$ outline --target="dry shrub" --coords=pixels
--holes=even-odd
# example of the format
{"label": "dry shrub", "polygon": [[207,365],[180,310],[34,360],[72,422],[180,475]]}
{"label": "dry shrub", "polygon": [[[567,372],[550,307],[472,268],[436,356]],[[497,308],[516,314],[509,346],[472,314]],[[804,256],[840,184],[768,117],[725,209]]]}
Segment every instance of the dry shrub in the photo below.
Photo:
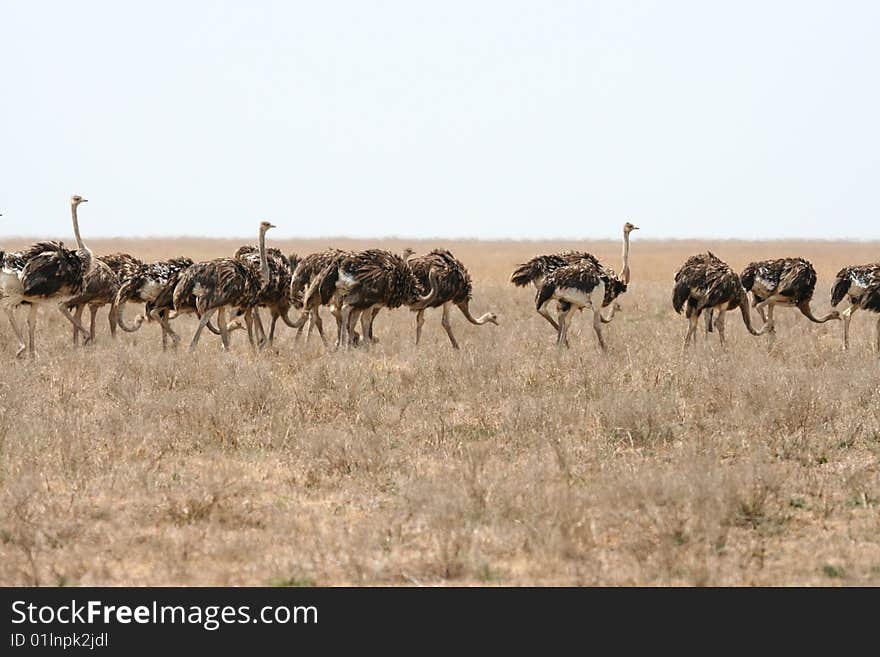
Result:
{"label": "dry shrub", "polygon": [[[814,261],[820,278],[813,306],[819,314],[827,309],[830,278],[842,265],[876,260],[876,245],[868,243],[745,243],[649,242],[638,235],[632,250],[633,280],[618,317],[605,329],[609,352],[599,352],[588,311],[575,316],[569,351],[557,351],[549,325],[534,312],[533,293],[507,283],[513,265],[539,253],[584,247],[617,267],[619,243],[460,242],[445,244],[470,267],[474,282],[473,312],[496,311],[501,326],[471,327],[455,310],[451,319],[462,349],[453,352],[435,311],[428,312],[420,348],[414,347],[414,316],[406,311],[383,311],[375,325],[381,343],[368,350],[337,353],[281,327],[275,349],[252,354],[237,331],[231,353],[223,353],[215,336],[205,335],[196,353],[161,351],[158,327],[152,323],[111,343],[102,314],[96,345],[72,349],[68,324],[51,309],[41,311],[36,361],[14,360],[14,341],[0,341],[0,358],[8,365],[0,385],[0,579],[2,584],[565,584],[619,585],[880,584],[877,508],[880,503],[880,363],[870,349],[875,319],[862,312],[853,319],[851,352],[842,353],[840,323],[812,325],[794,311],[778,309],[776,341],[747,335],[736,313],[728,316],[726,348],[700,334],[695,348],[682,354],[685,321],[670,309],[671,275],[686,256],[710,248],[737,269],[758,258],[800,254]],[[233,253],[239,242],[216,240],[95,242],[97,253],[121,250],[149,259],[185,253],[197,259]],[[431,249],[439,244],[337,240],[339,248]],[[327,246],[323,240],[275,245],[304,254]],[[191,317],[173,322],[186,344],[195,326]],[[324,322],[332,341],[335,329],[328,315]]]}

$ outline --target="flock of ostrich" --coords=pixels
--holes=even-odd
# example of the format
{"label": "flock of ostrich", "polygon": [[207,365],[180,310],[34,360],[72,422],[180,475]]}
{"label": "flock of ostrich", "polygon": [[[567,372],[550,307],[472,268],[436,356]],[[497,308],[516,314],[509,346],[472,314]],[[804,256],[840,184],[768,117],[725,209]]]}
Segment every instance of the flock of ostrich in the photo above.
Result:
{"label": "flock of ostrich", "polygon": [[[183,256],[148,264],[124,252],[95,258],[80,236],[77,208],[88,200],[76,195],[69,200],[76,250],[55,241],[40,241],[17,253],[0,251],[0,300],[19,343],[16,357],[35,354],[35,334],[39,306],[54,303],[73,326],[73,343],[94,341],[96,314],[101,306],[109,306],[109,331],[137,332],[146,321],[161,326],[163,349],[180,343],[170,321],[183,314],[195,314],[199,321],[189,347],[194,350],[205,327],[221,338],[224,349],[229,349],[231,332],[245,328],[252,350],[273,344],[278,319],[301,334],[307,324],[309,337],[314,327],[327,345],[319,308],[326,306],[337,322],[336,348],[349,348],[374,342],[373,323],[381,309],[405,307],[416,313],[416,344],[420,341],[425,309],[441,308],[441,322],[454,349],[459,347],[451,327],[450,312],[455,305],[472,325],[498,324],[495,312],[473,317],[469,308],[473,288],[468,270],[447,250],[436,249],[420,257],[409,250],[399,254],[377,249],[354,252],[330,249],[302,257],[266,247],[266,232],[275,226],[265,221],[260,224],[258,246],[241,246],[234,255],[197,263]],[[725,312],[739,309],[751,335],[774,334],[774,307],[793,306],[814,323],[843,319],[844,347],[848,348],[851,315],[860,308],[880,314],[880,263],[843,267],[836,276],[830,299],[834,309],[846,298],[849,307],[816,318],[810,307],[817,279],[813,266],[804,258],[786,258],[753,262],[739,275],[711,252],[689,257],[674,276],[673,309],[689,319],[683,346],[691,345],[703,315],[706,333],[716,331],[724,344]],[[590,253],[574,251],[538,256],[516,267],[510,279],[515,286],[535,286],[537,312],[554,327],[558,347],[569,347],[568,332],[574,310],[590,309],[599,347],[606,349],[602,326],[611,322],[630,281],[629,234],[638,228],[627,221],[623,229],[623,261],[620,276]],[[130,324],[123,315],[126,303],[144,304],[144,311]],[[27,309],[27,337],[15,314],[19,309]],[[752,324],[751,309],[756,309],[764,325],[759,330]],[[272,319],[266,332],[259,309],[267,309]],[[880,321],[878,317],[875,346],[880,354]],[[88,329],[81,318],[87,306],[91,315]],[[556,319],[548,311],[549,303],[556,300]],[[290,317],[291,309],[300,312],[296,320]]]}

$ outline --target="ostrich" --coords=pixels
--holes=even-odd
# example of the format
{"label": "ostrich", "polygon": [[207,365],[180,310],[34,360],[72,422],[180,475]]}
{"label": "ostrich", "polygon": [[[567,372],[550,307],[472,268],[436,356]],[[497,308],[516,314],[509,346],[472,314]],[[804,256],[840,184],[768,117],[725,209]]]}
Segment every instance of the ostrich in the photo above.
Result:
{"label": "ostrich", "polygon": [[[298,261],[298,255],[292,254],[293,262],[278,249],[268,248],[265,253],[268,266],[268,275],[258,297],[256,306],[252,311],[261,346],[272,345],[277,321],[280,317],[291,328],[301,328],[301,324],[295,324],[288,315],[292,302],[290,291],[293,271]],[[262,268],[259,247],[248,245],[239,248],[233,256],[254,269]],[[272,319],[268,339],[265,334],[257,307],[266,307],[270,312]]]}
{"label": "ostrich", "polygon": [[[303,309],[303,316],[295,322],[298,326],[298,338],[307,319],[309,323],[306,341],[310,336],[314,325],[326,347],[326,340],[319,311],[320,305],[330,305],[335,292],[335,283],[330,282],[330,273],[347,257],[353,253],[331,248],[305,256],[294,269],[292,276],[290,294],[295,303],[299,300]],[[341,316],[337,306],[333,305],[331,311],[337,321],[337,345],[341,338]],[[327,282],[323,289],[319,282]]]}
{"label": "ostrich", "polygon": [[[850,305],[841,314],[844,324],[844,348],[849,349],[849,327],[852,315],[857,309],[863,309],[876,313],[880,313],[880,263],[845,267],[838,272],[832,290],[831,306],[836,307],[845,297]],[[876,349],[880,354],[880,318],[878,318],[876,333]]]}
{"label": "ostrich", "polygon": [[[118,321],[118,309],[116,303],[116,297],[120,284],[129,278],[137,267],[143,263],[138,259],[128,254],[122,253],[117,253],[104,256],[100,256],[96,259],[104,265],[98,264],[93,272],[84,281],[84,288],[83,293],[67,302],[68,309],[75,309],[74,315],[80,323],[84,307],[88,305],[90,312],[90,333],[94,342],[96,315],[100,307],[109,304],[110,308],[108,317],[111,335],[115,340]],[[78,342],[79,329],[74,325],[73,332],[73,342],[75,346]]]}
{"label": "ostrich", "polygon": [[612,304],[619,295],[626,291],[628,285],[610,269],[600,269],[587,260],[578,264],[568,265],[556,268],[546,276],[538,287],[536,298],[536,308],[540,314],[551,299],[556,299],[559,305],[557,347],[568,347],[567,333],[573,310],[589,307],[593,314],[593,325],[602,352],[608,350],[603,338],[601,325],[612,320],[616,306],[612,307],[610,315],[606,318],[602,316],[601,309]]}
{"label": "ostrich", "polygon": [[[373,324],[377,316],[384,306],[378,305],[373,307],[370,312],[370,316],[368,320],[368,324],[370,331],[368,338],[371,342],[378,342],[379,340],[374,335],[372,329]],[[399,257],[406,262],[407,262],[414,256],[415,252],[412,248],[407,247],[402,250]],[[359,339],[359,336],[355,330],[352,335],[352,336],[356,345]],[[331,306],[331,308],[335,308],[335,306]]]}
{"label": "ostrich", "polygon": [[[431,288],[431,272],[435,272],[436,293],[430,303],[426,307],[442,307],[442,317],[441,322],[454,349],[460,349],[452,331],[449,315],[451,305],[455,304],[470,323],[477,325],[489,323],[498,325],[496,313],[488,312],[476,319],[470,314],[469,305],[472,295],[472,282],[466,267],[448,251],[435,249],[423,256],[405,258],[422,288],[427,290]],[[416,344],[419,344],[424,318],[425,307],[417,305],[412,309],[416,314]]]}
{"label": "ostrich", "polygon": [[[147,321],[158,320],[162,330],[162,342],[163,350],[167,349],[167,343],[169,336],[175,346],[179,343],[180,338],[170,327],[173,309],[173,292],[179,278],[184,271],[194,264],[190,258],[179,257],[168,260],[139,265],[121,284],[115,300],[117,311],[117,319],[120,327],[127,332],[136,332],[146,318]],[[126,302],[145,302],[145,312],[137,317],[134,325],[128,325],[124,318],[124,306]]]}
{"label": "ostrich", "polygon": [[254,269],[238,258],[221,258],[192,265],[181,275],[173,292],[174,309],[179,313],[195,313],[201,318],[190,346],[193,351],[198,343],[201,332],[216,310],[224,349],[228,350],[230,326],[226,322],[226,308],[233,314],[243,312],[247,326],[249,341],[253,349],[255,345],[254,340],[252,310],[256,305],[259,295],[269,279],[269,267],[266,256],[265,243],[265,233],[275,225],[263,220],[259,228],[260,270]]}
{"label": "ostrich", "polygon": [[731,268],[712,253],[708,252],[688,259],[675,275],[673,297],[673,307],[677,313],[681,313],[683,308],[687,305],[685,314],[689,321],[689,326],[684,343],[684,348],[688,346],[696,331],[700,315],[707,310],[717,311],[717,318],[713,321],[718,330],[720,342],[724,345],[724,319],[726,311],[740,308],[747,330],[753,335],[762,335],[767,328],[766,324],[760,331],[756,331],[752,324],[747,294],[739,278]]}
{"label": "ostrich", "polygon": [[419,282],[409,265],[398,255],[385,250],[372,249],[348,255],[336,266],[326,268],[313,284],[303,303],[311,303],[310,296],[314,296],[314,290],[335,290],[341,317],[340,334],[337,345],[348,346],[354,345],[354,326],[358,318],[361,318],[363,337],[365,341],[372,341],[372,310],[377,307],[396,308],[402,305],[413,305],[424,302],[426,308],[436,296],[434,286],[428,294],[422,296]]}
{"label": "ostrich", "polygon": [[[84,334],[86,343],[92,336],[70,312],[67,306],[70,299],[85,292],[85,285],[97,265],[92,253],[83,243],[79,231],[77,207],[88,200],[74,194],[70,200],[72,222],[78,249],[74,251],[66,248],[61,242],[45,241],[36,243],[21,253],[14,263],[22,266],[4,270],[2,285],[10,307],[29,303],[27,348],[31,357],[35,356],[34,340],[38,305],[51,300],[57,301],[58,307],[64,316]],[[17,355],[22,355],[25,346],[22,339]],[[15,326],[16,333],[20,336],[19,327]]]}
{"label": "ostrich", "polygon": [[4,308],[12,328],[19,342],[19,347],[16,356],[20,356],[26,348],[23,336],[16,320],[14,310],[20,305],[29,303],[21,300],[21,288],[20,277],[26,263],[23,251],[12,252],[5,252],[0,249],[0,303]]}
{"label": "ostrich", "polygon": [[[744,288],[752,294],[752,306],[756,308],[769,333],[775,333],[773,310],[776,305],[793,306],[812,322],[821,323],[840,318],[840,313],[833,310],[820,319],[813,315],[810,305],[817,279],[816,273],[811,263],[803,258],[784,258],[750,263],[743,271],[740,277]],[[766,317],[764,312],[766,306]]]}
{"label": "ostrich", "polygon": [[[555,254],[538,256],[525,263],[518,265],[511,275],[510,281],[519,288],[532,284],[539,289],[545,278],[557,268],[570,265],[579,266],[590,266],[600,272],[606,270],[594,255],[584,252],[571,251]],[[629,234],[638,227],[627,221],[623,227],[622,269],[619,280],[626,284],[630,282],[629,253]],[[546,308],[542,306],[538,308],[538,313],[543,317],[558,331],[560,327],[557,321],[552,318]],[[556,308],[558,313],[567,312],[564,303],[559,303]],[[610,277],[606,271],[606,279]]]}

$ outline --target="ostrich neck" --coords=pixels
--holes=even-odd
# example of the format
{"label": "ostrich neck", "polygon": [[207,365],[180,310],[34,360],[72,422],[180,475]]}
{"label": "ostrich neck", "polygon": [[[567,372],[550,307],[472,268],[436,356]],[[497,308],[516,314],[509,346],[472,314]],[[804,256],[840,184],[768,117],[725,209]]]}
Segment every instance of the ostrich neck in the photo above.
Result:
{"label": "ostrich neck", "polygon": [[85,265],[85,271],[90,271],[93,259],[92,252],[86,247],[81,238],[78,222],[77,207],[76,205],[71,205],[71,211],[73,228],[78,249]]}
{"label": "ostrich neck", "polygon": [[623,282],[629,283],[630,273],[628,262],[629,256],[629,234],[624,231],[623,244],[623,248],[622,259],[623,261],[621,274]]}
{"label": "ostrich neck", "polygon": [[265,230],[261,229],[259,237],[259,243],[260,261],[262,281],[263,285],[268,284],[270,273],[267,258],[265,244]]}

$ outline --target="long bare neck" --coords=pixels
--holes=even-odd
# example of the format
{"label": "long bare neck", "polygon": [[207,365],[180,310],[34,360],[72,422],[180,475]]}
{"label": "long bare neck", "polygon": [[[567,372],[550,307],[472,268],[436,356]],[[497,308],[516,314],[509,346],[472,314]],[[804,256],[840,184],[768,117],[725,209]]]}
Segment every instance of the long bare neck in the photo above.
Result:
{"label": "long bare neck", "polygon": [[744,323],[749,333],[753,335],[762,335],[771,329],[769,323],[765,323],[760,332],[755,329],[751,320],[751,315],[750,308],[747,297],[744,290],[742,295],[741,295],[739,307],[743,318]]}
{"label": "long bare neck", "polygon": [[458,304],[460,309],[467,320],[471,323],[477,325],[482,325],[488,322],[493,317],[493,313],[488,312],[478,318],[474,318],[471,313],[467,302]]}
{"label": "long bare neck", "polygon": [[73,228],[78,249],[76,249],[84,265],[84,273],[91,269],[93,262],[93,255],[90,249],[86,247],[81,238],[78,222],[77,209],[77,204],[71,204],[71,211]]}
{"label": "long bare neck", "polygon": [[624,231],[623,242],[622,265],[621,278],[623,282],[628,284],[630,280],[629,257],[629,232]]}
{"label": "long bare neck", "polygon": [[265,286],[268,283],[270,275],[265,244],[265,236],[266,230],[261,227],[259,237],[259,243],[260,261],[262,281]]}
{"label": "long bare neck", "polygon": [[618,308],[618,303],[611,303],[611,309],[607,317],[600,314],[600,319],[602,323],[611,323],[614,317],[615,313]]}
{"label": "long bare neck", "polygon": [[806,317],[811,321],[817,323],[824,323],[830,320],[839,318],[839,313],[835,311],[832,311],[820,318],[815,317],[811,309],[808,301],[798,305],[798,308],[802,313]]}

